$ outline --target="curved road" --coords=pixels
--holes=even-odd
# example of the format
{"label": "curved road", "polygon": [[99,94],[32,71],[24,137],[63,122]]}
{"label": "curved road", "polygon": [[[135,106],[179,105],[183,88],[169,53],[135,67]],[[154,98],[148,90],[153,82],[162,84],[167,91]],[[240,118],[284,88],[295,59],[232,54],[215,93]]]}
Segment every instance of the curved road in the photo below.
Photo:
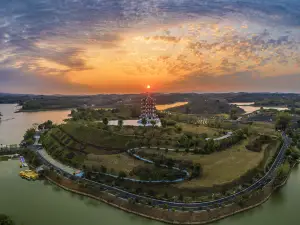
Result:
{"label": "curved road", "polygon": [[[168,205],[169,207],[178,208],[184,207],[185,208],[192,208],[196,209],[206,207],[210,207],[215,205],[219,205],[227,202],[233,200],[239,196],[251,192],[260,188],[272,181],[275,176],[277,167],[283,162],[285,154],[286,149],[290,146],[290,140],[283,132],[282,136],[284,141],[282,146],[277,156],[269,170],[264,176],[250,186],[244,189],[229,196],[215,200],[204,202],[194,202],[190,203],[178,202],[174,202],[161,200],[135,194],[125,191],[119,188],[100,183],[83,178],[77,178],[94,185],[98,186],[103,189],[114,191],[118,193],[118,197],[126,199],[130,198],[135,199],[151,201],[155,205]],[[66,166],[60,163],[55,163],[55,166],[49,159],[45,158],[44,150],[42,149],[37,150],[36,146],[33,146],[41,160],[42,160],[44,164],[52,167],[67,177],[75,177],[70,171],[65,169]],[[74,172],[77,169],[73,169]]]}

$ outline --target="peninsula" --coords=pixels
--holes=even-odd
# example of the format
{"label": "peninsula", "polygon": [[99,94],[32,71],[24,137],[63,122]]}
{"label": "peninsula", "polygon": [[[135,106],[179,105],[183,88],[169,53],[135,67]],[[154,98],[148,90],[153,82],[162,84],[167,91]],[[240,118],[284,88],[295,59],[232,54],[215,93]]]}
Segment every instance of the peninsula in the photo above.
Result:
{"label": "peninsula", "polygon": [[[80,194],[95,198],[126,211],[153,219],[175,224],[202,224],[220,219],[259,205],[268,199],[274,189],[284,184],[290,170],[297,162],[300,155],[297,141],[300,134],[293,126],[300,126],[296,121],[298,117],[287,112],[278,113],[274,110],[260,110],[250,115],[240,114],[235,110],[228,114],[206,116],[169,111],[156,111],[154,97],[148,94],[142,102],[139,116],[136,115],[136,110],[128,110],[124,115],[124,106],[111,109],[97,109],[86,107],[72,110],[65,123],[56,125],[49,121],[39,125],[37,130],[31,129],[26,132],[23,143],[27,148],[24,153],[31,165],[36,167],[43,165],[45,169],[45,177],[62,188]],[[110,123],[114,119],[118,123]],[[125,125],[130,120],[131,125]]]}

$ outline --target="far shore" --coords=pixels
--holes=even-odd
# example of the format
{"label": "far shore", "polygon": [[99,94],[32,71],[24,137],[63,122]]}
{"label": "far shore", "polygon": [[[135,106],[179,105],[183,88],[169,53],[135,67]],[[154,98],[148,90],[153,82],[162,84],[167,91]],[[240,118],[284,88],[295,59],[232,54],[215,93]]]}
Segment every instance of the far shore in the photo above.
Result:
{"label": "far shore", "polygon": [[71,110],[74,108],[59,108],[55,109],[37,109],[27,110],[21,109],[14,112],[15,113],[30,112],[38,112],[53,111],[60,111]]}

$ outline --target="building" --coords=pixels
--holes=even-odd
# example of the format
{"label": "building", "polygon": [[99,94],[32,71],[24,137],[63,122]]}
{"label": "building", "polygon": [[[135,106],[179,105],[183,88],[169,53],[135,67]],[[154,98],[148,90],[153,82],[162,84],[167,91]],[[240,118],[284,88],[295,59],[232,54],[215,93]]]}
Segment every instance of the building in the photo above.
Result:
{"label": "building", "polygon": [[146,118],[148,120],[154,120],[158,119],[158,117],[156,113],[156,106],[155,99],[152,97],[151,97],[149,93],[148,93],[146,97],[142,98],[141,103],[141,113],[140,118]]}

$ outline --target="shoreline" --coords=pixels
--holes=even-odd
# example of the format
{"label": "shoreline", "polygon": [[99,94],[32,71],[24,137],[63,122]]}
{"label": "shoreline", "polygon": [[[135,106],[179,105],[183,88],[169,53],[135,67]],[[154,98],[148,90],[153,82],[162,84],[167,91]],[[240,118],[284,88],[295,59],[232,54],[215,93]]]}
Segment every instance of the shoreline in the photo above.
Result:
{"label": "shoreline", "polygon": [[37,109],[33,110],[35,109],[30,110],[26,110],[20,109],[14,112],[15,113],[34,112],[39,112],[54,111],[62,111],[71,110],[74,108],[59,108],[57,109]]}
{"label": "shoreline", "polygon": [[[297,164],[298,163],[294,163],[291,167],[289,172],[285,179],[279,184],[274,187],[271,187],[271,189],[263,198],[252,204],[243,208],[238,209],[232,212],[228,212],[227,214],[219,215],[215,218],[210,218],[209,215],[207,220],[197,221],[186,221],[184,222],[180,221],[176,221],[172,215],[169,220],[160,217],[156,217],[127,208],[121,205],[117,204],[102,197],[98,197],[92,194],[73,189],[72,187],[68,187],[65,185],[59,183],[53,179],[48,176],[44,176],[48,181],[67,191],[91,198],[102,202],[126,212],[154,220],[169,224],[177,224],[188,225],[186,224],[200,225],[207,224],[218,221],[237,214],[243,212],[253,209],[263,204],[270,199],[273,193],[282,187],[286,184],[289,178],[292,171]],[[170,213],[176,214],[176,212],[179,212],[179,214],[185,214],[188,216],[192,217],[192,215],[197,214],[206,213],[206,210],[196,211],[192,212],[188,211],[180,211],[171,212],[168,210],[154,208],[157,210],[164,211],[163,213]],[[155,210],[149,206],[140,204],[139,207],[147,207],[148,211]],[[115,200],[119,200],[118,198],[114,196]],[[78,185],[73,180],[72,183]],[[61,179],[66,179],[65,177]],[[267,186],[264,188],[268,188]],[[173,218],[173,220],[170,219]],[[120,200],[123,201],[125,200]],[[225,208],[228,206],[224,207]]]}

